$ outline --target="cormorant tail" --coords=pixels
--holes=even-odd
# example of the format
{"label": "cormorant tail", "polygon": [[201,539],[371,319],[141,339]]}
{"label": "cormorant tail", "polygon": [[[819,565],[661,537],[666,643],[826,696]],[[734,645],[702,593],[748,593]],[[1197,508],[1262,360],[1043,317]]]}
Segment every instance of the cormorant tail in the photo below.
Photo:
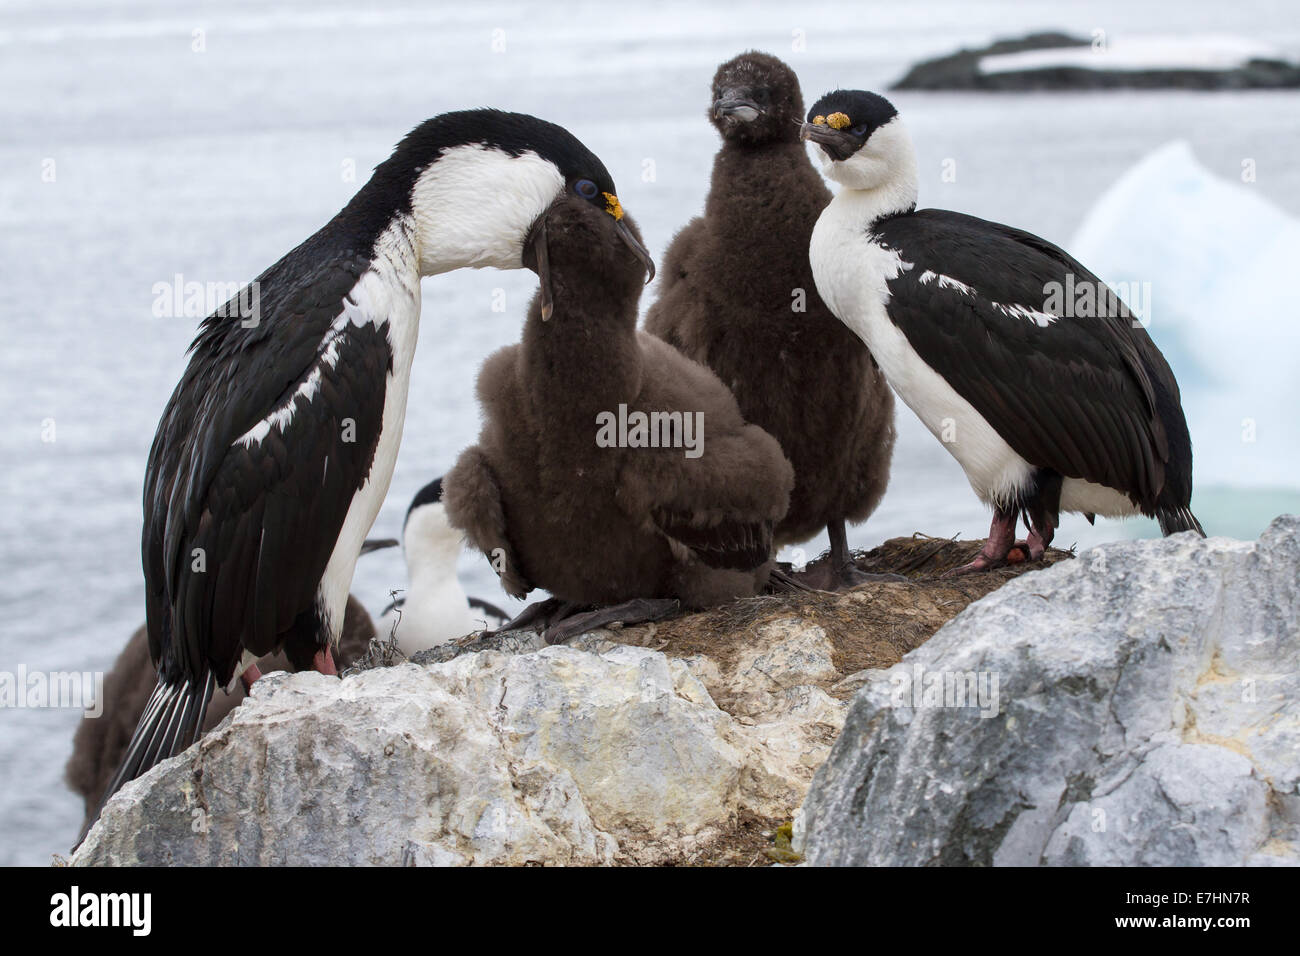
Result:
{"label": "cormorant tail", "polygon": [[1184,531],[1193,531],[1202,537],[1206,537],[1206,534],[1197,518],[1191,513],[1189,506],[1174,508],[1163,508],[1157,511],[1157,517],[1163,535],[1167,536]]}
{"label": "cormorant tail", "polygon": [[118,769],[104,791],[98,805],[81,832],[73,849],[79,846],[109,800],[125,783],[142,775],[159,763],[190,746],[200,736],[207,709],[216,688],[216,674],[209,668],[199,682],[187,679],[180,683],[170,683],[159,677]]}

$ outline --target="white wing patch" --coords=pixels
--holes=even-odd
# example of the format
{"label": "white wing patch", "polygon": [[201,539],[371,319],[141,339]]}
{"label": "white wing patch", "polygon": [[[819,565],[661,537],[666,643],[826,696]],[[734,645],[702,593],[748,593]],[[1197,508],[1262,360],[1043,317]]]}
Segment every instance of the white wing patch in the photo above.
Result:
{"label": "white wing patch", "polygon": [[[1010,317],[1031,321],[1042,329],[1056,321],[1059,316],[1034,308],[1018,304],[1009,305],[985,299],[993,309]],[[980,294],[972,287],[952,277],[926,270],[919,277],[919,282],[924,285],[936,284],[941,288],[950,289],[973,298],[981,298]],[[910,264],[905,264],[905,268],[910,268]]]}
{"label": "white wing patch", "polygon": [[993,308],[1009,316],[1028,320],[1033,322],[1041,328],[1045,328],[1056,321],[1059,316],[1021,305],[1006,305],[1001,303],[991,302]]}
{"label": "white wing patch", "polygon": [[349,329],[389,321],[387,338],[395,355],[401,356],[414,351],[416,325],[399,320],[405,315],[410,300],[418,299],[418,279],[413,285],[408,275],[414,268],[414,252],[410,248],[408,224],[399,220],[382,235],[376,245],[376,257],[371,267],[362,275],[343,301],[342,309],[322,338],[315,361],[293,393],[231,445],[249,447],[266,439],[273,426],[283,434],[293,420],[301,402],[310,403],[319,391],[324,369],[336,369],[342,344]]}
{"label": "white wing patch", "polygon": [[264,440],[274,425],[282,434],[292,421],[297,410],[299,399],[310,403],[318,392],[324,367],[336,368],[342,339],[340,323],[346,325],[346,309],[326,335],[316,361],[308,374],[289,398],[234,442],[249,447]]}
{"label": "white wing patch", "polygon": [[969,296],[976,296],[975,290],[970,286],[954,278],[927,270],[919,276],[919,282],[923,284],[932,284],[936,282],[940,288],[953,289]]}

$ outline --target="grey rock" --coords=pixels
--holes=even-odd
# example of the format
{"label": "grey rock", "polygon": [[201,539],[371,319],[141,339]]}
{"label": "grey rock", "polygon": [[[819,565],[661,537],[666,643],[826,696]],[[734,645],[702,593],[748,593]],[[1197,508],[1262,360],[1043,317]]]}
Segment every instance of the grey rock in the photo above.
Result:
{"label": "grey rock", "polygon": [[[895,668],[872,674],[853,699],[841,735],[814,780],[795,825],[795,847],[813,865],[1209,865],[1300,864],[1300,518],[1278,518],[1256,544],[1182,534],[1168,539],[1107,544],[1043,571],[1024,575],[964,610]],[[958,692],[980,690],[975,706]]]}
{"label": "grey rock", "polygon": [[[76,865],[456,865],[647,862],[691,855],[717,837],[743,813],[787,819],[798,805],[840,726],[846,706],[803,681],[825,669],[830,647],[819,627],[790,625],[765,632],[752,657],[725,669],[700,657],[692,665],[652,650],[609,641],[601,631],[579,637],[568,646],[544,647],[534,633],[435,648],[404,664],[364,667],[338,680],[317,674],[269,675],[254,685],[253,695],[198,744],[121,789],[71,861]],[[745,712],[719,709],[705,681],[733,697],[754,678],[737,672],[758,665],[776,692],[745,699]]]}
{"label": "grey rock", "polygon": [[1049,32],[998,41],[978,49],[963,49],[950,54],[917,63],[891,87],[895,90],[970,90],[992,92],[1170,88],[1202,90],[1223,89],[1292,88],[1300,86],[1300,64],[1274,59],[1252,59],[1235,68],[1204,68],[1088,69],[1070,66],[1059,66],[1013,71],[984,73],[979,63],[985,56],[1091,45],[1090,39]]}

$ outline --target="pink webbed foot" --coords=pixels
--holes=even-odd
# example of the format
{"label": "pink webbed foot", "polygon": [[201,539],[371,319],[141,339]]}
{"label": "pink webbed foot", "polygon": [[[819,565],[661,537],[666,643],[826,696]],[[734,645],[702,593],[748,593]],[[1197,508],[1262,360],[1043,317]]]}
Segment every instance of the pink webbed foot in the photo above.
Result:
{"label": "pink webbed foot", "polygon": [[[980,551],[972,561],[946,572],[942,577],[951,577],[969,573],[991,570],[1017,561],[1017,557],[1011,557],[1016,548],[1013,543],[1018,515],[1017,511],[1005,512],[995,511],[988,538]],[[1019,560],[1023,560],[1023,555],[1018,555]]]}
{"label": "pink webbed foot", "polygon": [[263,676],[256,664],[251,664],[240,674],[240,679],[246,694],[251,693],[251,689],[253,684]]}
{"label": "pink webbed foot", "polygon": [[333,676],[337,676],[337,671],[331,649],[327,647],[315,653],[312,663],[313,670],[326,675]]}

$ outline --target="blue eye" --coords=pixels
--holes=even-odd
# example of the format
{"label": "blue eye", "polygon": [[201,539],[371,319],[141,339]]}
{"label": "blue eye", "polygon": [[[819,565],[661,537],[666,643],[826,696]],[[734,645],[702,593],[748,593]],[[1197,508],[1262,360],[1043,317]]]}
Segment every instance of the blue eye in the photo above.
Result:
{"label": "blue eye", "polygon": [[859,137],[864,136],[868,130],[868,124],[861,124],[850,129],[852,134]]}
{"label": "blue eye", "polygon": [[593,181],[586,179],[581,179],[576,182],[574,188],[578,195],[588,200],[593,199],[598,195],[599,191],[598,187]]}

